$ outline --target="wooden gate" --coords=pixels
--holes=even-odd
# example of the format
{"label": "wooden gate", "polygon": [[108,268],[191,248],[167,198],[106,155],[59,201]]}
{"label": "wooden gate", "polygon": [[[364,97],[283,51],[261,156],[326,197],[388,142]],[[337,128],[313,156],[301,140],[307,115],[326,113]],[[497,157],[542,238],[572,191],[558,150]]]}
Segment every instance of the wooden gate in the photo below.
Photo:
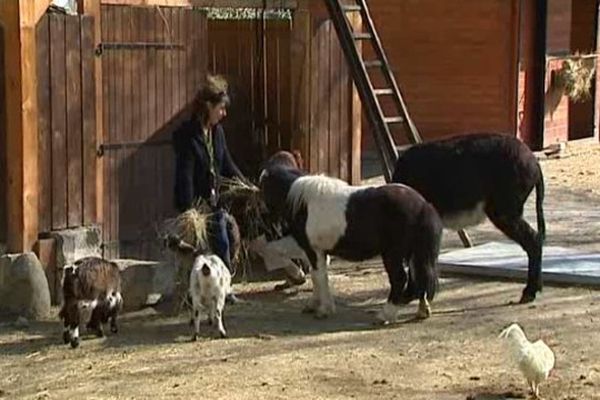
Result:
{"label": "wooden gate", "polygon": [[93,67],[94,57],[93,34],[93,18],[88,16],[77,16],[48,13],[37,24],[37,60],[39,127],[39,231],[43,232],[92,224],[95,220],[96,203],[95,92]]}
{"label": "wooden gate", "polygon": [[228,145],[240,168],[250,176],[256,176],[261,163],[271,154],[280,149],[289,149],[291,142],[291,80],[290,43],[291,21],[284,19],[265,20],[265,27],[263,33],[260,20],[210,20],[208,24],[209,46],[209,72],[225,75],[229,81],[232,103],[223,124],[227,133]]}
{"label": "wooden gate", "polygon": [[121,257],[155,259],[159,256],[158,229],[165,219],[174,214],[173,199],[174,162],[171,141],[172,130],[184,117],[185,109],[206,73],[207,24],[204,14],[194,10],[178,8],[152,8],[104,5],[102,9],[103,116],[104,142],[100,148],[104,163],[104,199],[103,250],[106,257]]}

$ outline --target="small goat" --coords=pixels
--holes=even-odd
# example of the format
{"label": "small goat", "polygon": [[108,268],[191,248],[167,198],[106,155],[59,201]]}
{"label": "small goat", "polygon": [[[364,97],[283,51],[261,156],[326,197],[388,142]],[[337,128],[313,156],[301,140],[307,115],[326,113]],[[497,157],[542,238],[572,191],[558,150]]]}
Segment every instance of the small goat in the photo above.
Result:
{"label": "small goat", "polygon": [[[399,155],[392,181],[405,184],[415,189],[436,208],[443,221],[445,227],[456,230],[480,224],[487,216],[494,225],[508,237],[519,244],[527,254],[529,259],[527,284],[522,294],[520,303],[533,302],[537,292],[542,290],[542,247],[545,235],[545,223],[543,211],[544,183],[542,171],[536,157],[526,145],[516,138],[508,135],[482,133],[473,135],[461,136],[415,145]],[[537,233],[523,218],[524,204],[534,188],[536,193]]]}
{"label": "small goat", "polygon": [[226,299],[232,293],[231,282],[232,278],[231,273],[223,261],[218,256],[209,254],[208,249],[195,248],[175,235],[169,235],[166,239],[166,246],[173,251],[185,257],[193,257],[192,266],[189,276],[189,294],[192,304],[192,313],[190,324],[194,326],[194,333],[191,340],[196,340],[199,333],[200,317],[200,311],[208,311],[208,324],[216,323],[221,337],[226,337],[226,332],[223,325],[223,311]]}
{"label": "small goat", "polygon": [[221,259],[215,255],[198,255],[195,259],[193,267],[190,276],[190,293],[192,298],[194,330],[192,340],[196,341],[199,334],[200,320],[200,313],[204,312],[208,313],[208,321],[211,325],[216,323],[220,335],[223,339],[227,336],[223,322],[223,314],[226,296],[231,293],[231,273]]}
{"label": "small goat", "polygon": [[113,333],[118,332],[117,316],[122,307],[121,280],[118,266],[114,263],[97,257],[88,257],[78,260],[74,264],[65,267],[62,283],[63,297],[63,304],[59,316],[64,322],[63,340],[65,344],[70,342],[71,348],[79,347],[79,328],[82,310],[91,311],[91,316],[86,328],[95,332],[96,336],[100,337],[104,335],[102,325],[110,320],[110,328]]}

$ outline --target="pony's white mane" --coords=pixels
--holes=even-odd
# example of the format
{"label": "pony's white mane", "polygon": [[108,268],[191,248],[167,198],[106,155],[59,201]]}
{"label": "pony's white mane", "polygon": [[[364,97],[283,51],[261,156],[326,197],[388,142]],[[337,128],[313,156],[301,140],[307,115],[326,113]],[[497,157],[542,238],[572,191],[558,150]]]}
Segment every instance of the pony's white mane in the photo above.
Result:
{"label": "pony's white mane", "polygon": [[347,196],[351,193],[360,189],[359,187],[351,186],[345,181],[323,175],[309,175],[298,178],[292,185],[287,196],[287,201],[291,209],[292,215],[296,214],[301,207],[307,205],[316,200],[324,197],[341,196]]}

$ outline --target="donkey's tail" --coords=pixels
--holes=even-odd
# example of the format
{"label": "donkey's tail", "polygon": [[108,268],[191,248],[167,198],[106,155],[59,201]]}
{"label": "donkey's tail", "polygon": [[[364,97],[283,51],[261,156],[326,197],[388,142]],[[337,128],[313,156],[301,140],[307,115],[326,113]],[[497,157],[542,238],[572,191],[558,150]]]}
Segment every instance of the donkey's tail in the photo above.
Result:
{"label": "donkey's tail", "polygon": [[537,218],[538,238],[541,246],[545,240],[546,231],[544,214],[543,209],[543,204],[545,193],[545,187],[543,175],[542,171],[540,166],[540,172],[539,179],[535,186],[536,192],[536,210]]}

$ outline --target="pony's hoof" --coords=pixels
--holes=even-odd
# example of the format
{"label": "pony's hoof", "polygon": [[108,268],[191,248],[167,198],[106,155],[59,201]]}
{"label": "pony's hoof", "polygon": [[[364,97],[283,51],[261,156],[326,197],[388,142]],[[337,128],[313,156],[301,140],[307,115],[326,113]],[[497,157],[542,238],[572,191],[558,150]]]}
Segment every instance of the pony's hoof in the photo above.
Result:
{"label": "pony's hoof", "polygon": [[315,318],[318,319],[325,319],[334,314],[335,312],[335,307],[332,305],[328,307],[318,307],[315,313]]}
{"label": "pony's hoof", "polygon": [[223,339],[227,338],[227,335],[225,331],[220,331],[219,334],[220,334],[220,338]]}
{"label": "pony's hoof", "polygon": [[198,340],[198,336],[199,335],[196,334],[192,335],[191,340],[192,342],[196,342]]}
{"label": "pony's hoof", "polygon": [[118,333],[118,327],[116,326],[111,326],[110,328],[111,332],[115,334]]}
{"label": "pony's hoof", "polygon": [[71,336],[69,332],[68,331],[64,331],[63,334],[63,343],[66,344],[70,343],[71,339]]}
{"label": "pony's hoof", "polygon": [[428,307],[422,307],[424,308],[419,308],[419,309],[416,315],[416,318],[420,320],[428,319],[431,315],[431,309]]}
{"label": "pony's hoof", "polygon": [[305,314],[312,314],[316,312],[316,307],[312,305],[307,305],[302,309],[302,313]]}
{"label": "pony's hoof", "polygon": [[292,284],[286,281],[286,282],[279,284],[275,285],[274,290],[275,291],[282,291],[292,287]]}
{"label": "pony's hoof", "polygon": [[316,311],[314,317],[316,318],[314,319],[322,320],[326,319],[329,317],[329,313],[328,313],[324,311]]}
{"label": "pony's hoof", "polygon": [[71,349],[72,348],[74,349],[78,347],[80,343],[79,338],[72,338],[70,342]]}
{"label": "pony's hoof", "polygon": [[97,329],[96,331],[95,329],[95,333],[94,331],[96,337],[99,338],[100,338],[104,337],[104,333],[101,329]]}

